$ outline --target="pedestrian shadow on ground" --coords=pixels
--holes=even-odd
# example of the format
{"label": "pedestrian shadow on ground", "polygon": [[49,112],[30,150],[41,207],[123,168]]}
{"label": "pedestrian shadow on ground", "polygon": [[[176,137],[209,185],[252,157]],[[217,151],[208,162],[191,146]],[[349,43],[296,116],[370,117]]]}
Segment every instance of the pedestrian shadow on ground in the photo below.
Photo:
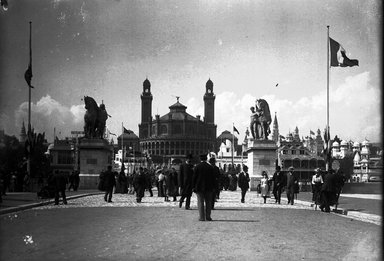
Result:
{"label": "pedestrian shadow on ground", "polygon": [[213,219],[214,222],[248,222],[246,223],[251,222],[251,223],[253,222],[255,223],[260,222],[262,221],[258,220],[227,220]]}

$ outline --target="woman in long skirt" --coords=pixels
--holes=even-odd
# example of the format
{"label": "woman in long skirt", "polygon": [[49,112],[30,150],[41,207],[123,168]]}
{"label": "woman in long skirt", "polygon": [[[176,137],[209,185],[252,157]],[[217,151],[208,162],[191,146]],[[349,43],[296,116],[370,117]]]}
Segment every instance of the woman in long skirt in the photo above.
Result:
{"label": "woman in long skirt", "polygon": [[319,205],[321,204],[320,200],[321,190],[323,182],[323,181],[320,169],[318,167],[315,171],[315,173],[312,178],[312,200],[315,204],[315,210],[317,209],[317,205]]}
{"label": "woman in long skirt", "polygon": [[262,179],[260,180],[261,188],[261,195],[264,199],[264,203],[266,203],[266,198],[269,197],[270,197],[270,191],[269,187],[268,176],[266,171],[263,171],[262,174]]}

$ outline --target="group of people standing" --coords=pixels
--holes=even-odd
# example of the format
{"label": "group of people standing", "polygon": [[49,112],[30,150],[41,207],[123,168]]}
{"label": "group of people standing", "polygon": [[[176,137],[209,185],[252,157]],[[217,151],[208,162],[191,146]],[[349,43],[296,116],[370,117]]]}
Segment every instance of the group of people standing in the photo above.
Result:
{"label": "group of people standing", "polygon": [[145,190],[149,191],[151,198],[153,195],[152,189],[153,181],[153,176],[150,171],[146,168],[140,167],[138,173],[134,172],[134,173],[127,176],[124,171],[123,167],[119,174],[115,171],[112,171],[112,166],[107,166],[107,171],[103,171],[99,177],[99,182],[98,189],[105,192],[104,200],[107,202],[112,203],[112,196],[113,192],[118,193],[126,194],[127,193],[132,194],[136,193],[136,199],[137,203],[141,203]]}
{"label": "group of people standing", "polygon": [[320,210],[324,212],[330,212],[330,206],[336,205],[337,208],[338,200],[340,194],[345,182],[345,178],[343,174],[341,168],[336,171],[330,169],[327,173],[323,173],[319,168],[315,170],[315,174],[313,175],[311,185],[312,183],[312,190],[313,194],[312,200],[315,204],[315,209],[319,205]]}
{"label": "group of people standing", "polygon": [[[222,184],[222,172],[216,165],[216,158],[214,154],[206,154],[200,155],[200,163],[194,165],[192,161],[194,157],[190,154],[186,156],[186,161],[180,165],[179,172],[174,166],[168,167],[159,167],[150,171],[146,168],[140,167],[138,172],[132,175],[132,183],[133,189],[136,194],[136,202],[141,204],[144,193],[147,189],[151,197],[153,196],[152,187],[154,184],[158,190],[158,197],[164,197],[164,201],[169,201],[178,202],[181,209],[185,203],[185,209],[189,210],[192,196],[194,192],[197,197],[197,203],[200,221],[211,221],[211,210],[215,209],[215,203],[220,197],[220,191],[223,189]],[[277,204],[281,204],[281,193],[286,190],[288,204],[294,205],[295,194],[299,193],[299,181],[293,167],[289,167],[287,172],[282,172],[279,165],[273,175],[270,179],[264,170],[257,190],[263,198],[265,203],[271,191]],[[341,175],[334,175],[330,172],[325,176],[320,173],[320,169],[316,169],[316,173],[313,177],[312,182],[313,201],[318,205],[322,211],[330,212],[329,206],[337,202],[337,191],[340,191],[344,181]],[[104,179],[105,202],[112,202],[113,187],[116,187],[115,193],[128,193],[128,179],[123,170],[118,174],[112,171],[111,166],[108,166],[108,170],[100,175],[100,180]],[[245,203],[246,194],[250,187],[250,178],[247,165],[243,165],[242,171],[237,176],[237,184],[241,191],[241,197],[240,202]],[[176,197],[180,197],[178,201]]]}

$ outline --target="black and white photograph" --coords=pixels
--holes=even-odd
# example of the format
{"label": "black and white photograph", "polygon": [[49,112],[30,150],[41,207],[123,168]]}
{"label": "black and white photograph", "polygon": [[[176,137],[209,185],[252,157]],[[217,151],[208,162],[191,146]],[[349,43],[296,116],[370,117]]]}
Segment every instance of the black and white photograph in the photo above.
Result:
{"label": "black and white photograph", "polygon": [[344,260],[382,260],[383,173],[382,112],[382,2],[377,0],[275,0],[10,0],[0,1],[0,260]]}

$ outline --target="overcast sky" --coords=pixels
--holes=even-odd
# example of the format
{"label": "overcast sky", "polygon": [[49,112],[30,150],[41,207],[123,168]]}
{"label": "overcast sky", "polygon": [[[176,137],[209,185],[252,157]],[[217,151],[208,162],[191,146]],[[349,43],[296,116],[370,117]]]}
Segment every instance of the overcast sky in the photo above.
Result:
{"label": "overcast sky", "polygon": [[310,131],[324,130],[326,123],[327,51],[327,25],[330,25],[330,37],[342,44],[350,59],[359,59],[359,67],[330,68],[330,119],[331,137],[337,135],[342,139],[381,141],[381,76],[380,72],[382,15],[380,1],[357,0],[353,1],[194,1],[44,0],[8,0],[9,11],[0,10],[0,128],[10,135],[19,135],[23,119],[27,126],[28,88],[23,76],[29,61],[29,21],[32,21],[33,74],[32,83],[32,126],[39,132],[45,132],[48,140],[52,141],[54,127],[59,137],[70,136],[70,130],[83,130],[84,103],[83,96],[92,96],[99,104],[103,101],[111,117],[107,122],[108,130],[120,135],[122,123],[137,134],[140,121],[142,83],[146,78],[150,79],[153,96],[152,115],[169,113],[168,107],[176,102],[175,96],[180,96],[180,102],[187,106],[187,112],[192,115],[204,115],[203,99],[206,81],[211,78],[216,96],[215,113],[218,135],[225,130],[232,130],[232,122],[240,132],[240,140],[244,139],[244,133],[249,124],[250,108],[257,98],[265,98],[269,104],[272,114],[277,113],[280,132],[284,136],[298,127],[301,136],[308,136]]}

